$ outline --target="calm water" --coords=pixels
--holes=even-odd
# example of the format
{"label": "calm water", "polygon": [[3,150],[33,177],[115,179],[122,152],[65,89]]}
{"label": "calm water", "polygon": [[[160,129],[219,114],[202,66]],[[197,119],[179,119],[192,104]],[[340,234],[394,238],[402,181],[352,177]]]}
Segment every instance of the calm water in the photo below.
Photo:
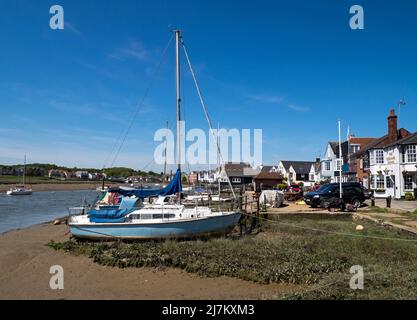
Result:
{"label": "calm water", "polygon": [[18,229],[41,223],[50,221],[54,219],[68,215],[68,208],[82,204],[85,199],[88,203],[92,203],[98,195],[98,191],[73,191],[51,192],[35,192],[29,196],[8,196],[4,193],[0,193],[0,233],[14,229]]}

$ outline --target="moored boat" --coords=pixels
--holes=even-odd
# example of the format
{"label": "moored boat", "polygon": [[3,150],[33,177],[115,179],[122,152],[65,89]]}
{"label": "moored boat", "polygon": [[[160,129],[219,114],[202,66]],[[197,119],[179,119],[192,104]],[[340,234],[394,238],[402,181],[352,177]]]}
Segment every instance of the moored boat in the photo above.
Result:
{"label": "moored boat", "polygon": [[24,160],[24,164],[22,180],[22,185],[18,186],[16,186],[8,191],[5,193],[10,196],[27,195],[32,195],[33,192],[31,188],[27,188],[25,185],[26,167],[26,156],[25,154]]}
{"label": "moored boat", "polygon": [[11,188],[8,192],[7,190],[7,195],[11,196],[22,195],[30,195],[33,193],[32,189],[28,188],[27,188],[24,186],[16,186],[15,188]]}
{"label": "moored boat", "polygon": [[[72,236],[79,239],[102,240],[122,239],[131,240],[154,240],[159,239],[203,237],[218,234],[223,234],[232,229],[241,218],[241,213],[237,211],[215,211],[209,207],[195,206],[190,207],[182,203],[182,198],[180,146],[179,140],[181,119],[180,106],[181,101],[179,83],[180,72],[179,57],[181,36],[180,31],[176,29],[175,34],[176,38],[177,102],[177,162],[178,168],[176,174],[167,187],[157,189],[111,188],[105,193],[87,214],[70,216],[69,225]],[[155,203],[145,203],[144,199],[159,197]],[[229,179],[230,188],[233,190]]]}

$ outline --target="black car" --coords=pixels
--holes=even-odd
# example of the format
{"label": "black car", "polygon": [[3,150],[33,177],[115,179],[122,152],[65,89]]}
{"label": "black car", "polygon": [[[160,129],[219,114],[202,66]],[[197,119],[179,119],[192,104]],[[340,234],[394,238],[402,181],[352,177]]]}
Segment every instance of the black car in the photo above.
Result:
{"label": "black car", "polygon": [[[304,195],[304,202],[314,208],[319,207],[327,208],[332,198],[340,198],[340,183],[332,183],[324,185],[314,192],[310,192]],[[342,189],[343,195],[342,195],[344,203],[348,203],[358,207],[365,201],[365,190],[361,184],[352,182],[350,183],[342,183]]]}

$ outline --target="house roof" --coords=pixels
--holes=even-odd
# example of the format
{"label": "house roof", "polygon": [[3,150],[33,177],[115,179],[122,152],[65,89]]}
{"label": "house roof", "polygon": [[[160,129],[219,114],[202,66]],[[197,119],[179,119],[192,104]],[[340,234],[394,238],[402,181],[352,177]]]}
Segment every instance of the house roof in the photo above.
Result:
{"label": "house roof", "polygon": [[277,169],[277,166],[267,165],[263,165],[261,171],[264,172],[271,172],[272,169],[275,168]]}
{"label": "house roof", "polygon": [[362,146],[360,147],[363,147],[369,144],[375,140],[377,139],[375,138],[363,138],[351,137],[349,141],[352,144],[358,144]]}
{"label": "house roof", "polygon": [[271,180],[282,180],[283,178],[284,177],[280,174],[276,172],[262,172],[262,171],[257,175],[256,175],[254,179]]}
{"label": "house roof", "polygon": [[[342,150],[342,156],[347,157],[349,153],[349,144],[361,145],[360,146],[360,150],[364,148],[378,139],[374,138],[364,138],[352,137],[347,141],[342,142],[341,146]],[[339,158],[339,143],[337,142],[329,142],[330,145],[333,151],[337,158]]]}
{"label": "house roof", "polygon": [[311,169],[311,166],[316,163],[312,161],[281,161],[285,169],[288,170],[292,166],[296,173],[302,174],[306,174],[310,173]]}
{"label": "house roof", "polygon": [[244,169],[249,168],[250,168],[250,165],[246,163],[226,163],[224,166],[228,176],[231,177],[239,177],[244,175]]}
{"label": "house roof", "polygon": [[[339,143],[337,142],[329,142],[330,145],[333,151],[336,156],[336,158],[339,158]],[[342,155],[346,155],[348,154],[348,150],[349,146],[347,141],[343,142],[342,142],[341,146],[342,150]]]}
{"label": "house roof", "polygon": [[[376,139],[370,143],[364,148],[363,148],[356,153],[357,156],[363,155],[366,152],[372,149],[383,148],[387,147],[389,144],[388,134]],[[390,145],[394,145],[398,143],[398,141],[402,140],[407,137],[411,134],[408,130],[402,128],[398,130],[398,140],[392,144]]]}
{"label": "house roof", "polygon": [[386,146],[389,147],[396,145],[404,145],[413,144],[417,144],[417,132],[408,136]]}

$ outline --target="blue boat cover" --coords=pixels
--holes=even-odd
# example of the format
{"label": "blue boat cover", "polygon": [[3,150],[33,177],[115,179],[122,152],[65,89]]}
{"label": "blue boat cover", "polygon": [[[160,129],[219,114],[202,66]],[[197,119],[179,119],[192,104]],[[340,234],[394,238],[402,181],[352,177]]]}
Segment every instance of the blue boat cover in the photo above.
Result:
{"label": "blue boat cover", "polygon": [[138,199],[137,198],[133,198],[123,197],[121,201],[120,205],[118,209],[130,209],[134,208],[136,203]]}
{"label": "blue boat cover", "polygon": [[172,195],[182,192],[181,177],[181,171],[178,169],[174,177],[168,186],[164,188],[160,189],[138,189],[128,190],[117,188],[108,190],[111,192],[117,192],[117,193],[128,197],[135,196],[142,199],[149,197],[157,196],[161,196]]}
{"label": "blue boat cover", "polygon": [[89,213],[90,222],[101,223],[120,223],[125,222],[125,216],[133,211],[133,209],[121,209],[117,210],[91,210]]}

